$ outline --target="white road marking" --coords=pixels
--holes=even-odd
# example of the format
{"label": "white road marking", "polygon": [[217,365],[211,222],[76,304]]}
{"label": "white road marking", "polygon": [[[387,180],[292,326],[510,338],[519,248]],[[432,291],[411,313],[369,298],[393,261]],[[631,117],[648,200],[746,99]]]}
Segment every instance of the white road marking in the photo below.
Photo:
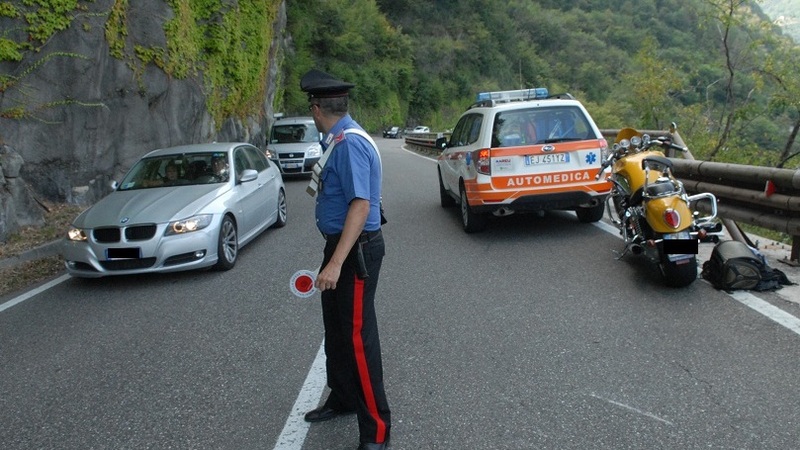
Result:
{"label": "white road marking", "polygon": [[638,409],[628,405],[605,398],[592,393],[590,396],[607,402],[620,407],[626,409],[653,419],[661,422],[671,426],[675,424],[667,420],[661,418],[655,415]]}
{"label": "white road marking", "polygon": [[[739,302],[795,333],[800,334],[800,319],[782,310],[746,291],[734,291],[727,294]],[[619,231],[616,227],[601,221],[592,223],[597,227],[613,235],[619,236]]]}
{"label": "white road marking", "polygon": [[[275,450],[301,450],[310,425],[304,420],[304,413],[317,407],[326,384],[324,341],[322,342],[304,383],[293,406],[292,410],[276,443]],[[69,275],[63,275],[0,305],[1,312],[31,298],[71,278]]]}
{"label": "white road marking", "polygon": [[304,414],[317,407],[326,384],[324,340],[319,349],[287,420],[274,448],[276,450],[300,450],[305,440],[310,424],[304,421]]}
{"label": "white road marking", "polygon": [[779,324],[800,335],[800,319],[769,303],[762,300],[749,292],[743,291],[735,291],[728,294],[734,299],[758,312]]}
{"label": "white road marking", "polygon": [[436,162],[437,160],[438,159],[429,156],[423,155],[408,149],[404,146],[402,146],[401,149],[408,153],[421,158],[431,161]]}
{"label": "white road marking", "polygon": [[49,289],[65,281],[71,277],[68,275],[62,275],[60,277],[50,281],[37,288],[27,292],[7,302],[0,305],[0,312],[1,312],[31,298],[36,295]]}

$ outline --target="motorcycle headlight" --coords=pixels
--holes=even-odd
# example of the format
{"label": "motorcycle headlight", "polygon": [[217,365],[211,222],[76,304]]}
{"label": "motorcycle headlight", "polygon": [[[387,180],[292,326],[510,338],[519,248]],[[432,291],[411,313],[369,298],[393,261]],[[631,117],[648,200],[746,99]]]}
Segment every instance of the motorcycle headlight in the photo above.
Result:
{"label": "motorcycle headlight", "polygon": [[67,236],[68,240],[73,241],[83,242],[88,240],[88,237],[84,230],[74,227],[70,227],[67,232]]}
{"label": "motorcycle headlight", "polygon": [[167,235],[176,235],[189,233],[203,229],[210,225],[213,215],[209,214],[203,214],[201,215],[197,215],[189,218],[171,222],[169,223],[165,233]]}
{"label": "motorcycle headlight", "polygon": [[321,155],[321,146],[318,144],[317,144],[310,146],[306,151],[306,156],[309,157],[320,157]]}

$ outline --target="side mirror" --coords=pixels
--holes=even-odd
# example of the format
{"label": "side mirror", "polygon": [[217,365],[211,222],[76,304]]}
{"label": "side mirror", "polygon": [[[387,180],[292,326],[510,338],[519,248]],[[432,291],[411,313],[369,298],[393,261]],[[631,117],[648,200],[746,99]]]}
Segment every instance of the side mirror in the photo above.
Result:
{"label": "side mirror", "polygon": [[441,137],[436,139],[435,143],[435,147],[440,150],[444,150],[447,146],[447,138],[443,137]]}
{"label": "side mirror", "polygon": [[252,169],[248,169],[244,170],[239,180],[240,183],[243,183],[252,181],[258,178],[258,173],[256,170]]}

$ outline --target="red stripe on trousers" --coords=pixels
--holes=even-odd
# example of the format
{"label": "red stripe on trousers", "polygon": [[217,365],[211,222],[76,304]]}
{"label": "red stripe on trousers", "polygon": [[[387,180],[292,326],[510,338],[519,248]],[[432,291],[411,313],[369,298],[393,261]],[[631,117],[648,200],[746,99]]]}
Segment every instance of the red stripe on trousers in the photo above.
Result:
{"label": "red stripe on trousers", "polygon": [[362,315],[363,309],[364,281],[355,276],[353,318],[353,332],[352,336],[356,362],[362,388],[368,411],[375,420],[377,425],[377,430],[376,443],[384,443],[386,428],[384,421],[380,418],[374,396],[364,349],[363,341],[361,333],[363,325]]}

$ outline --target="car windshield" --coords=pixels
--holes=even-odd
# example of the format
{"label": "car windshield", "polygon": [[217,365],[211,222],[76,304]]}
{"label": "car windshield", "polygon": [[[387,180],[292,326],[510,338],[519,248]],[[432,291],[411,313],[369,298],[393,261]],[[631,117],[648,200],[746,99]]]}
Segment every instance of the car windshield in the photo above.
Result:
{"label": "car windshield", "polygon": [[313,123],[295,124],[275,125],[272,129],[270,138],[270,142],[275,144],[294,143],[314,143],[320,141],[319,132]]}
{"label": "car windshield", "polygon": [[595,138],[591,127],[582,111],[578,108],[570,106],[561,106],[549,108],[535,108],[502,112],[498,113],[495,117],[492,135],[492,147],[541,144]]}
{"label": "car windshield", "polygon": [[120,184],[118,190],[122,191],[170,186],[179,186],[220,183],[228,181],[228,154],[224,152],[210,152],[206,153],[177,154],[157,156],[140,159],[130,170]]}

